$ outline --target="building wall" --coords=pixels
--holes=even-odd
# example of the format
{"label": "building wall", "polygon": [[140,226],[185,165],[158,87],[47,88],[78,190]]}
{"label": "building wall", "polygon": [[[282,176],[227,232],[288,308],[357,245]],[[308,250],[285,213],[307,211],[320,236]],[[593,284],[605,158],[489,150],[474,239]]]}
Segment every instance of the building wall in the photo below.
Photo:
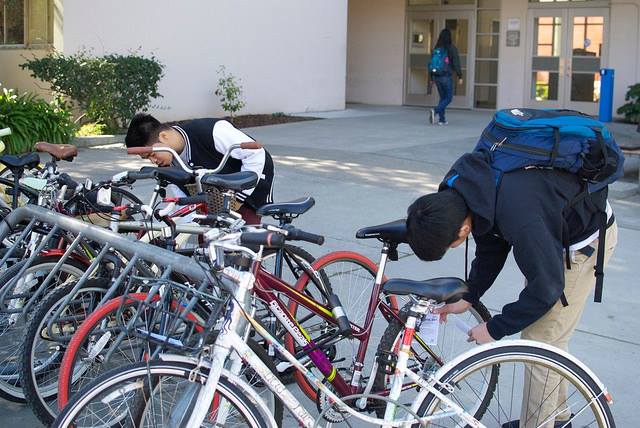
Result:
{"label": "building wall", "polygon": [[230,0],[193,0],[177,2],[165,0],[110,1],[92,0],[64,0],[64,53],[73,53],[82,48],[90,48],[96,56],[112,52],[125,53],[135,50],[147,55],[153,54],[166,66],[159,90],[164,97],[154,101],[155,108],[150,111],[163,120],[224,114],[218,99],[214,94],[218,78],[217,69],[225,64],[227,71],[241,79],[246,105],[241,113],[301,112],[343,109],[345,100],[347,0],[327,0],[320,2],[302,2],[295,0],[244,1]]}
{"label": "building wall", "polygon": [[[528,24],[527,15],[529,4],[526,0],[503,0],[501,12],[501,43],[499,57],[499,75],[498,108],[505,108],[525,105],[529,95],[528,90],[525,86],[527,69],[526,64],[527,48],[532,41],[527,39]],[[614,116],[617,108],[625,103],[624,99],[628,86],[640,82],[640,0],[612,0],[609,5],[610,9],[608,30],[605,35],[608,46],[608,60],[603,61],[604,66],[615,69],[614,104]],[[507,22],[509,18],[519,18],[521,25],[521,42],[519,47],[506,47],[506,40]],[[607,2],[586,2],[580,5],[562,4],[566,6],[588,6],[599,7]]]}
{"label": "building wall", "polygon": [[609,34],[609,67],[615,69],[614,94],[614,116],[617,108],[625,103],[625,95],[630,85],[640,82],[640,0],[611,0],[610,20],[611,24]]}
{"label": "building wall", "polygon": [[[34,57],[42,57],[48,53],[51,49],[35,48],[12,48],[0,47],[0,82],[4,88],[15,89],[21,92],[32,92],[37,93],[46,98],[51,97],[46,82],[38,81],[30,77],[29,72],[21,69],[19,65],[25,63],[25,59],[30,59]],[[62,26],[63,28],[63,0],[54,0],[52,9],[53,39],[53,48],[59,50],[63,50]]]}
{"label": "building wall", "polygon": [[403,88],[405,40],[405,20],[406,0],[349,0],[348,17],[347,77],[346,98],[348,102],[399,105],[403,103]]}

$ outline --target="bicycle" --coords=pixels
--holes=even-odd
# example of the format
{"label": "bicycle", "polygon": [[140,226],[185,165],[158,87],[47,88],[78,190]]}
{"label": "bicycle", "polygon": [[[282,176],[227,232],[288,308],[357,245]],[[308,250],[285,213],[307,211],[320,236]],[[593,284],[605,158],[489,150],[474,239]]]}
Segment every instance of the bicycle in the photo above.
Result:
{"label": "bicycle", "polygon": [[[433,424],[443,420],[459,426],[485,427],[459,398],[461,390],[471,384],[468,376],[497,364],[502,365],[517,361],[539,363],[560,375],[582,395],[585,403],[573,403],[535,426],[545,426],[563,413],[573,413],[564,426],[586,416],[584,411],[591,410],[599,427],[615,427],[609,407],[611,400],[607,390],[592,372],[572,356],[549,346],[527,341],[506,341],[477,347],[461,355],[425,379],[407,367],[417,320],[439,305],[458,301],[468,289],[462,280],[451,278],[415,282],[399,279],[388,280],[383,287],[385,293],[410,296],[412,302],[399,349],[391,389],[386,397],[364,393],[339,398],[323,380],[316,377],[262,326],[252,315],[255,310],[251,293],[257,283],[262,247],[256,252],[242,246],[250,243],[265,246],[282,246],[287,238],[286,232],[257,233],[245,231],[209,243],[210,255],[218,248],[241,253],[252,261],[250,268],[238,269],[220,265],[217,258],[209,261],[222,278],[220,283],[232,296],[215,343],[208,346],[195,358],[165,354],[157,361],[139,363],[117,369],[97,379],[76,395],[54,422],[55,427],[94,425],[88,418],[98,415],[101,424],[128,421],[138,424],[153,423],[155,427],[178,423],[188,426],[201,426],[203,421],[218,426],[225,425],[239,418],[248,426],[275,426],[275,422],[260,396],[234,373],[233,362],[242,359],[283,402],[303,427],[317,426],[318,420],[312,416],[246,344],[243,339],[249,324],[328,397],[330,405],[319,415],[338,423],[350,417],[387,427]],[[360,399],[386,401],[385,418],[374,418],[352,409],[352,401]],[[417,399],[409,406],[400,402],[405,377],[421,387]]]}

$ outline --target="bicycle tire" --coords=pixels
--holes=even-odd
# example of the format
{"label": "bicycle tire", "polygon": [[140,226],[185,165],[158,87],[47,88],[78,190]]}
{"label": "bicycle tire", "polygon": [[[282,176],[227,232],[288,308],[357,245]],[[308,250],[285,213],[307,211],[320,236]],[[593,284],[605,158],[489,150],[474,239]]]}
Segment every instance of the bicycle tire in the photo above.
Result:
{"label": "bicycle tire", "polygon": [[[55,401],[57,394],[57,380],[59,376],[59,365],[67,344],[56,339],[43,337],[43,331],[47,325],[49,318],[69,294],[76,283],[69,283],[52,291],[34,310],[26,331],[21,354],[21,385],[25,395],[25,400],[39,420],[48,427],[53,421],[57,412],[57,405]],[[96,298],[92,299],[93,305],[97,305],[111,283],[108,278],[90,278],[86,283],[77,293],[85,295],[90,292],[95,294]],[[48,366],[44,374],[43,362],[38,368],[35,360],[43,360],[42,353],[36,358],[36,347],[40,346],[39,339],[44,343],[50,343],[50,355],[46,356],[45,362]],[[74,319],[72,322],[81,323],[84,317],[73,312]],[[64,330],[66,335],[71,322],[67,322],[66,324],[59,326],[57,330]],[[87,308],[91,313],[96,307]],[[73,305],[78,297],[74,296]],[[71,327],[77,329],[77,325]],[[52,349],[51,345],[56,345]]]}
{"label": "bicycle tire", "polygon": [[[77,365],[85,352],[85,344],[90,342],[90,337],[98,326],[107,318],[120,309],[122,305],[135,306],[147,297],[147,293],[137,293],[129,296],[128,300],[123,303],[121,298],[114,298],[107,302],[87,317],[73,336],[66,349],[60,366],[57,398],[59,409],[63,408],[78,389],[78,385],[74,383],[74,376],[77,372]],[[270,369],[277,375],[277,371],[274,361],[260,344],[250,339],[246,343]],[[274,418],[280,425],[283,418],[283,403],[275,396],[271,403]],[[101,344],[103,349],[98,352],[108,348],[108,341]],[[98,355],[94,355],[93,360],[97,359]],[[92,369],[92,374],[96,372]],[[129,363],[134,362],[130,359]]]}
{"label": "bicycle tire", "polygon": [[[11,401],[24,403],[24,395],[19,378],[20,369],[19,365],[20,361],[18,352],[21,345],[22,332],[29,319],[29,314],[22,314],[18,316],[0,310],[0,397]],[[6,291],[10,294],[15,295],[8,286],[14,287],[18,285],[18,280],[13,284],[9,284],[11,279],[17,275],[27,261],[22,261],[9,268],[0,275],[0,284],[4,284],[0,289],[0,294]],[[37,256],[32,264],[25,273],[36,272],[53,268],[60,258],[56,256]],[[60,272],[70,275],[74,275],[77,280],[87,270],[85,265],[69,257],[60,268]],[[46,291],[50,291],[58,286],[53,280]],[[43,299],[42,295],[33,303],[35,307]],[[27,293],[34,287],[29,286]],[[34,296],[28,296],[29,300]]]}
{"label": "bicycle tire", "polygon": [[[92,398],[98,398],[105,392],[114,391],[106,395],[113,402],[115,392],[126,390],[125,392],[130,393],[136,389],[131,388],[127,390],[126,385],[134,385],[144,393],[149,394],[152,389],[156,389],[159,384],[155,377],[164,376],[185,380],[195,386],[205,384],[209,370],[204,367],[194,370],[195,365],[180,362],[152,361],[128,365],[106,373],[89,384],[75,396],[58,416],[52,426],[58,428],[78,426],[74,419],[82,410],[86,406],[90,405]],[[269,427],[258,406],[253,403],[243,392],[222,374],[218,383],[217,393],[221,395],[238,410],[245,419],[240,426],[263,427]],[[146,404],[140,416],[140,405],[136,410],[135,421],[139,427],[141,420],[148,408]],[[128,397],[121,402],[126,403],[132,401],[142,402]],[[133,383],[127,383],[136,379],[141,379]],[[148,387],[149,383],[154,384],[153,388]],[[144,397],[142,401],[152,401]],[[153,424],[159,427],[164,425]],[[125,385],[121,387],[117,385]]]}
{"label": "bicycle tire", "polygon": [[[401,336],[412,303],[408,303],[401,310],[399,314],[400,320],[394,318],[388,325],[378,346],[377,351],[379,365],[375,375],[373,391],[382,391],[388,388],[387,382],[389,374],[393,372],[393,364],[384,364],[384,359],[380,356],[393,354],[398,340]],[[419,343],[414,338],[411,355],[416,362],[422,366],[417,369],[423,369],[430,358],[432,371],[434,372],[447,362],[461,354],[463,350],[454,350],[446,345],[443,339],[446,333],[439,333],[439,343],[436,350],[432,349],[428,345]],[[487,381],[487,388],[481,399],[477,409],[474,413],[477,418],[482,416],[488,406],[491,395],[495,389],[498,380],[499,366],[493,366]],[[477,324],[491,320],[491,315],[486,307],[479,301],[467,312]],[[460,334],[460,338],[467,348],[474,346],[466,341],[468,335],[454,327],[454,332]],[[373,404],[379,417],[384,417],[386,403],[382,402],[383,406]],[[437,361],[425,350],[425,345],[438,356],[441,361]],[[445,350],[450,351],[448,355],[443,355]],[[448,321],[454,316],[450,314]]]}
{"label": "bicycle tire", "polygon": [[[587,395],[584,399],[590,409],[594,411],[594,416],[585,415],[586,410],[572,393],[570,397],[571,405],[578,406],[571,422],[572,426],[587,426],[581,421],[595,421],[600,428],[615,428],[615,423],[608,402],[608,394],[601,384],[591,373],[588,368],[562,352],[549,346],[529,341],[513,340],[498,346],[484,345],[456,358],[458,362],[439,372],[436,377],[437,382],[452,386],[454,390],[445,394],[462,406],[462,393],[456,396],[457,388],[464,384],[469,384],[469,377],[484,367],[498,365],[502,368],[500,382],[514,389],[515,377],[521,374],[513,371],[514,379],[504,378],[510,372],[509,365],[520,362],[538,363],[543,367],[562,375],[561,380],[576,388],[576,392]],[[437,410],[438,398],[430,391],[422,402],[418,410],[419,415],[424,416],[433,414]],[[517,415],[506,415],[506,406],[498,402],[498,412],[497,423],[501,426],[503,422],[519,419],[520,406],[516,406]],[[480,421],[486,425],[494,426],[485,419],[496,418],[494,413],[489,409]],[[499,386],[497,392],[492,399],[499,401],[501,396]],[[544,389],[558,388],[545,383]],[[541,425],[552,423],[550,419],[545,419]],[[459,420],[452,419],[451,423],[460,424]],[[504,414],[506,420],[501,420],[501,410]],[[569,410],[564,408],[558,415]],[[587,422],[589,427],[592,422]]]}
{"label": "bicycle tire", "polygon": [[[374,284],[378,267],[374,262],[360,254],[348,251],[337,251],[325,255],[315,261],[312,266],[324,281],[329,283],[330,288],[329,292],[333,292],[338,295],[350,321],[353,322],[356,317],[352,316],[352,311],[355,311],[357,307],[366,309],[366,305],[355,305],[353,300],[359,300],[359,297],[348,297],[343,293],[346,291],[350,293],[353,289],[361,296],[365,294],[369,297],[371,292],[360,286],[347,286],[348,290],[337,290],[335,276],[330,270],[329,265],[350,264],[352,271],[356,273],[358,284]],[[293,375],[300,388],[309,399],[317,401],[317,389],[302,373],[296,370]],[[306,273],[296,283],[295,288],[298,292],[312,294],[317,287]],[[284,338],[285,348],[294,355],[298,352],[293,337],[287,333]],[[300,306],[294,301],[290,301],[288,305],[289,311],[297,321],[302,318],[298,312]],[[338,360],[337,346],[325,350],[331,360]],[[385,296],[391,308],[397,312],[397,299],[393,296]],[[344,272],[350,272],[347,268]],[[324,306],[328,306],[326,300]],[[359,315],[363,315],[362,310]]]}

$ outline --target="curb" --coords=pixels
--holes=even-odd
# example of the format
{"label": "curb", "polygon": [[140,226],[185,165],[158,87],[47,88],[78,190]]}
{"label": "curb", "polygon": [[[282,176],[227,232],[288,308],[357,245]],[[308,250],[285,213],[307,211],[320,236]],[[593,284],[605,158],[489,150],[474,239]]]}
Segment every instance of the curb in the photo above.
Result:
{"label": "curb", "polygon": [[79,148],[86,148],[105,145],[113,144],[117,144],[124,143],[125,135],[123,134],[117,134],[115,135],[104,135],[98,136],[78,137],[74,137],[70,143],[74,145]]}

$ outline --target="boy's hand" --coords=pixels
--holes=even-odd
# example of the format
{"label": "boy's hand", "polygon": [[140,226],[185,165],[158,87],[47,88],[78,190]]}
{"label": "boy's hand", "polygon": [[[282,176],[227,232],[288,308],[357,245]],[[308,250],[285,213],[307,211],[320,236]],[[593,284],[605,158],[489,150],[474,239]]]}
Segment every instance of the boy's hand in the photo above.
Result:
{"label": "boy's hand", "polygon": [[440,322],[442,323],[446,322],[447,315],[448,313],[457,314],[465,312],[472,306],[472,304],[462,299],[457,302],[451,304],[447,304],[441,307],[434,310],[433,313],[440,314]]}
{"label": "boy's hand", "polygon": [[495,340],[489,333],[487,328],[487,324],[488,323],[484,322],[472,328],[469,332],[469,336],[466,342],[474,342],[477,344],[482,344],[489,343],[495,341]]}

